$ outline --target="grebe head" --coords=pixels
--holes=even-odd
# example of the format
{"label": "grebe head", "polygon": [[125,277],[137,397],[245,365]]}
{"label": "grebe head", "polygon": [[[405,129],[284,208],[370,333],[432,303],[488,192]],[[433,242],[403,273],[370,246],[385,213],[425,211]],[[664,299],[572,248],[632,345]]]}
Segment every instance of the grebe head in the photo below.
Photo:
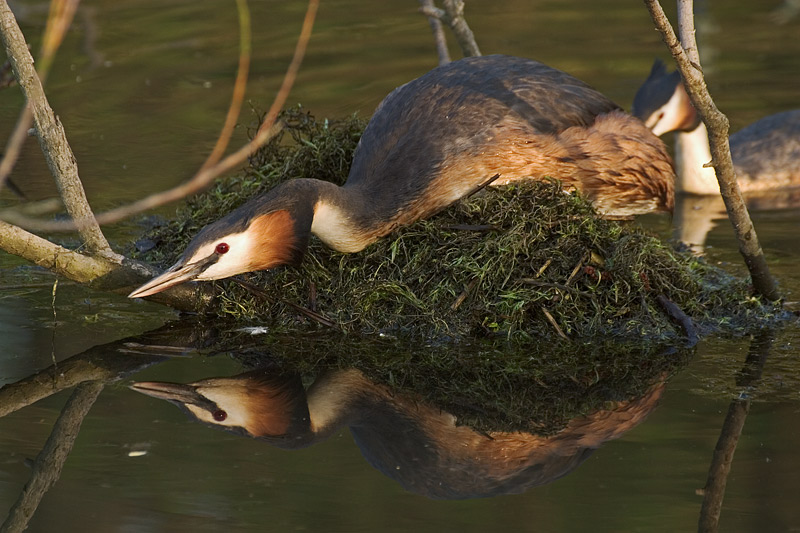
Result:
{"label": "grebe head", "polygon": [[687,94],[678,71],[668,72],[664,63],[660,60],[656,59],[648,77],[636,93],[632,108],[632,114],[644,122],[646,126],[652,130],[655,135],[659,136],[672,131],[691,131],[699,125],[700,119]]}
{"label": "grebe head", "polygon": [[188,281],[204,281],[220,279],[251,271],[264,270],[278,266],[299,263],[307,246],[313,214],[313,200],[309,206],[302,199],[303,191],[290,187],[279,186],[265,195],[250,201],[221,219],[203,228],[192,240],[177,263],[160,275],[130,293],[129,297],[133,298],[149,296]]}
{"label": "grebe head", "polygon": [[308,412],[304,389],[298,376],[270,376],[259,370],[225,378],[210,378],[187,384],[163,382],[136,382],[129,386],[132,390],[176,404],[192,418],[204,424],[253,437],[278,437],[295,433],[309,424]]}

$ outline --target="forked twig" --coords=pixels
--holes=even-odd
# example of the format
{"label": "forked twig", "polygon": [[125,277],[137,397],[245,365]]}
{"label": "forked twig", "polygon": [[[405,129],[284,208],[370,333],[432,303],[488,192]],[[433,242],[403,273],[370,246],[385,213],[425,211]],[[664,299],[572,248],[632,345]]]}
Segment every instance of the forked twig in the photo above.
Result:
{"label": "forked twig", "polygon": [[421,12],[431,18],[437,18],[449,26],[453,32],[462,50],[463,56],[480,56],[482,55],[472,32],[464,17],[464,0],[443,0],[444,9],[439,9],[434,6],[423,3],[423,7],[419,8]]}
{"label": "forked twig", "polygon": [[429,22],[434,37],[434,41],[437,52],[438,60],[438,65],[443,66],[451,61],[447,47],[447,44],[443,29],[442,21],[437,13],[433,0],[419,0],[421,6],[420,11],[428,17]]}

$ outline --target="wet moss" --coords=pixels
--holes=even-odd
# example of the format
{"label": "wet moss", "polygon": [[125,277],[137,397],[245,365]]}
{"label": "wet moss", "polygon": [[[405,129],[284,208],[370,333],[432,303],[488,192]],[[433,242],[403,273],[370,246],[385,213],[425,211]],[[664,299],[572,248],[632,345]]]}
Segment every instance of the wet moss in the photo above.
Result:
{"label": "wet moss", "polygon": [[[380,333],[428,341],[499,336],[516,340],[619,338],[653,341],[676,338],[684,334],[660,306],[659,296],[673,302],[705,330],[745,326],[775,315],[779,310],[752,297],[748,281],[735,278],[689,254],[678,252],[633,224],[597,218],[591,206],[577,194],[565,194],[557,181],[547,181],[494,188],[463,200],[434,217],[399,230],[356,254],[340,254],[313,240],[301,267],[244,275],[245,284],[223,281],[217,307],[210,312],[289,331],[329,327],[350,333]],[[338,121],[317,121],[301,108],[284,113],[285,132],[255,156],[249,171],[215,185],[213,189],[190,200],[171,223],[154,230],[150,238],[161,244],[147,255],[150,261],[171,264],[201,227],[285,178],[312,177],[343,183],[364,122],[354,117]]]}

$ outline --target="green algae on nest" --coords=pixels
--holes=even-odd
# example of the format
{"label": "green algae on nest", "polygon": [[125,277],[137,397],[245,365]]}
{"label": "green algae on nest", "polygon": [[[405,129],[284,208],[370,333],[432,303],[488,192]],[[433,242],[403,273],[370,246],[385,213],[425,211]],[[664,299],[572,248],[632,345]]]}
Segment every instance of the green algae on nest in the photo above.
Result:
{"label": "green algae on nest", "polygon": [[[488,189],[458,203],[434,217],[399,230],[354,255],[332,251],[314,239],[300,268],[284,268],[245,276],[252,289],[226,281],[217,308],[208,311],[287,330],[318,326],[319,321],[346,332],[385,333],[427,340],[499,335],[520,340],[565,337],[576,340],[600,336],[650,340],[674,338],[682,334],[656,302],[660,295],[669,299],[697,322],[710,328],[775,311],[750,296],[748,282],[734,278],[688,254],[678,253],[632,225],[597,218],[591,206],[576,194],[565,194],[558,182],[544,181]],[[276,139],[255,156],[249,173],[217,184],[212,190],[191,200],[175,221],[156,231],[162,245],[152,258],[170,264],[199,229],[249,198],[274,186],[279,180],[313,176],[343,183],[363,122],[356,119],[319,122],[298,108],[283,115],[289,137]]]}

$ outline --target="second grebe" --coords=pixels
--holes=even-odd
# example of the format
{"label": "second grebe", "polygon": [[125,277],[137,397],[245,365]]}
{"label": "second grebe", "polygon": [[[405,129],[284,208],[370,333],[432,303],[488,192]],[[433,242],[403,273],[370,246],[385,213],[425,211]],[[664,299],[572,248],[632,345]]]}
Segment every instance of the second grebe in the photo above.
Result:
{"label": "second grebe", "polygon": [[[676,130],[675,157],[677,176],[676,191],[704,195],[719,194],[719,187],[713,166],[703,166],[711,161],[711,155],[707,130],[689,99],[678,71],[668,73],[663,61],[656,60],[648,77],[635,96],[632,112],[659,136]],[[792,110],[768,116],[731,135],[729,139],[732,158],[740,188],[744,193],[768,191],[800,186],[800,110]]]}

